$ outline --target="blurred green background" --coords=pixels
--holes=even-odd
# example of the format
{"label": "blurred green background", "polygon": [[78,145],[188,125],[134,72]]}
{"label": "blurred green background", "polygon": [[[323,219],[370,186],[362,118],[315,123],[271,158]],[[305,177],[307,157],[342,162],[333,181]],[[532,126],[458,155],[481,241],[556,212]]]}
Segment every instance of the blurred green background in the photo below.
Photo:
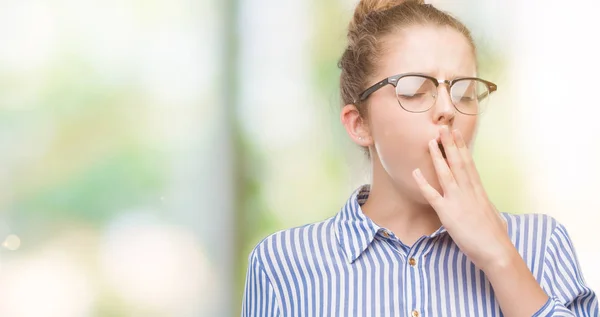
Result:
{"label": "blurred green background", "polygon": [[[345,29],[356,2],[343,0],[302,1],[238,0],[219,1],[165,0],[138,1],[56,0],[1,1],[0,14],[0,207],[0,316],[238,316],[248,255],[257,241],[278,230],[324,219],[335,214],[355,188],[368,181],[368,164],[362,152],[348,141],[339,121],[338,75],[337,63],[345,44]],[[529,173],[520,160],[526,153],[513,145],[521,139],[515,118],[518,92],[510,79],[516,53],[510,45],[515,29],[514,2],[474,1],[435,1],[439,7],[451,11],[472,28],[479,50],[481,77],[498,83],[499,89],[481,123],[475,156],[490,196],[501,211],[518,212],[536,210],[536,203],[526,198]]]}

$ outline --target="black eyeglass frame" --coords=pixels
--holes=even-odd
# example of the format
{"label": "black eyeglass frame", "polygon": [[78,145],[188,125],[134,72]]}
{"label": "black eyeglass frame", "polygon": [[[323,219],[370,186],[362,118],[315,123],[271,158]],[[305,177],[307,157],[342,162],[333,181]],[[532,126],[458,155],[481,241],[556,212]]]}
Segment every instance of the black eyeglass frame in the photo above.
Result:
{"label": "black eyeglass frame", "polygon": [[[476,77],[460,77],[450,80],[442,80],[435,78],[435,77],[420,73],[405,73],[392,76],[384,79],[376,83],[365,90],[359,95],[359,101],[361,102],[367,99],[372,93],[389,84],[396,88],[397,84],[401,78],[408,77],[408,76],[425,78],[431,80],[437,89],[440,84],[446,83],[448,87],[448,91],[450,92],[453,85],[458,82],[466,80],[476,80],[485,84],[489,91],[482,96],[478,96],[478,100],[481,100],[497,90],[497,85],[489,81]],[[424,112],[429,110],[433,105],[428,109],[420,111],[411,111],[406,109],[401,105],[399,99],[398,102],[403,109],[410,112]],[[469,115],[477,115],[462,112],[453,102],[454,107],[461,113]]]}

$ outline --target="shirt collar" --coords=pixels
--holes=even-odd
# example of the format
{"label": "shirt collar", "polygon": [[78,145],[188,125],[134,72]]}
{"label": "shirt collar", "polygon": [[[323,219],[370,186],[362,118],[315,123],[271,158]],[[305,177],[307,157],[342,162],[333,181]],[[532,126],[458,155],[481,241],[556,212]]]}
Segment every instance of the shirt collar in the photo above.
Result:
{"label": "shirt collar", "polygon": [[334,218],[334,223],[338,242],[344,252],[349,263],[352,263],[363,253],[373,240],[377,233],[381,228],[374,223],[371,219],[364,215],[361,209],[361,205],[365,202],[369,195],[370,185],[363,185],[356,190],[348,200],[343,208]]}
{"label": "shirt collar", "polygon": [[[361,207],[366,201],[370,192],[370,185],[366,184],[355,190],[342,209],[334,218],[334,223],[337,240],[345,255],[348,262],[353,263],[367,248],[372,242],[379,231],[386,230],[375,223],[363,213]],[[447,232],[445,228],[442,226],[428,237],[434,238]]]}

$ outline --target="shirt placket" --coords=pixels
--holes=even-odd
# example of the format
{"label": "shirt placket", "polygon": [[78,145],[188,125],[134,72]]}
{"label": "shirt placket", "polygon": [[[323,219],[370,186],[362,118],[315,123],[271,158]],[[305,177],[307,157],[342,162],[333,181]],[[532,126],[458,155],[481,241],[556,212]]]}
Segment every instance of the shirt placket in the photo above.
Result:
{"label": "shirt placket", "polygon": [[404,268],[404,279],[406,287],[406,315],[413,317],[421,317],[425,315],[424,313],[426,308],[425,294],[424,290],[427,286],[428,282],[427,278],[428,278],[423,269],[424,257],[429,247],[430,239],[426,237],[423,237],[416,242],[408,251]]}
{"label": "shirt placket", "polygon": [[391,231],[384,229],[382,232],[383,237],[390,240],[401,256],[403,261],[401,268],[401,279],[398,284],[402,286],[403,302],[402,308],[404,311],[403,315],[414,317],[422,317],[425,310],[424,293],[424,287],[427,287],[427,277],[424,273],[422,266],[423,258],[430,249],[431,238],[426,237],[420,238],[411,248],[402,243]]}

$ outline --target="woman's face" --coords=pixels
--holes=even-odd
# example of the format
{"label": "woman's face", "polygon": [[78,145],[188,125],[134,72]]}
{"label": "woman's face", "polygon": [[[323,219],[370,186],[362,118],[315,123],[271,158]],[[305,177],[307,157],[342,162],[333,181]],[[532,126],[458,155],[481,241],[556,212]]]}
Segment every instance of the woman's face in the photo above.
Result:
{"label": "woman's face", "polygon": [[[396,188],[406,191],[425,202],[419,193],[418,188],[411,174],[414,169],[420,168],[429,183],[441,193],[441,189],[432,162],[428,148],[428,142],[439,137],[440,127],[447,126],[450,130],[459,129],[467,144],[472,144],[477,122],[477,115],[466,115],[456,111],[451,101],[447,84],[440,84],[437,90],[437,97],[433,106],[430,110],[418,113],[412,113],[405,110],[400,106],[396,97],[395,88],[390,84],[378,90],[368,98],[368,115],[365,130],[366,136],[357,143],[369,147],[374,166],[388,174]],[[448,27],[430,26],[414,26],[384,38],[384,51],[378,65],[377,72],[371,79],[369,86],[387,77],[410,72],[422,73],[442,80],[451,80],[458,77],[476,77],[476,64],[473,51],[468,41],[461,33]]]}

